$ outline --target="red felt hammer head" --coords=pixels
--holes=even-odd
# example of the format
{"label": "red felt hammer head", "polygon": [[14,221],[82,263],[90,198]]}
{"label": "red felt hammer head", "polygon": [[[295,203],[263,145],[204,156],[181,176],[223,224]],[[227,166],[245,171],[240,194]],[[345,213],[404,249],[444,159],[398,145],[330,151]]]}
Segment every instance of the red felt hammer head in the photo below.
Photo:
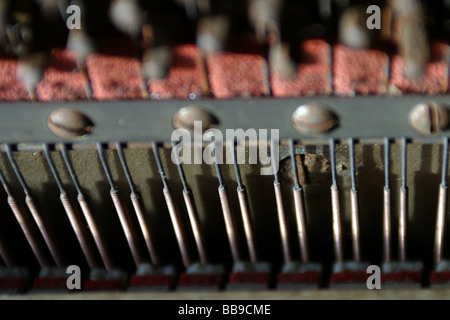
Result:
{"label": "red felt hammer head", "polygon": [[68,290],[67,285],[67,277],[51,277],[41,278],[37,277],[34,281],[32,289],[34,290],[45,291],[52,291],[54,290],[59,291]]}
{"label": "red felt hammer head", "polygon": [[182,273],[181,275],[180,273],[179,286],[182,287],[218,287],[222,285],[223,279],[222,275],[214,274],[190,274]]}
{"label": "red felt hammer head", "polygon": [[364,272],[343,271],[343,272],[334,273],[331,277],[330,282],[331,285],[355,284],[364,284],[367,282],[368,274]]}
{"label": "red felt hammer head", "polygon": [[290,78],[286,78],[282,76],[275,70],[271,70],[271,84],[272,94],[276,97],[291,97],[317,95],[325,95],[331,93],[331,48],[329,44],[322,40],[306,40],[301,46],[301,51],[302,55],[300,63],[297,70],[297,74]]}
{"label": "red felt hammer head", "polygon": [[168,76],[163,79],[150,79],[148,83],[150,94],[155,98],[160,99],[181,98],[186,99],[192,97],[192,95],[199,96],[204,96],[208,94],[208,85],[206,79],[206,74],[204,68],[200,51],[196,46],[187,44],[175,47],[174,50],[174,60]]}
{"label": "red felt hammer head", "polygon": [[373,50],[362,50],[349,48],[343,45],[336,45],[333,49],[333,83],[336,94],[341,95],[351,95],[360,94],[364,95],[371,94],[382,94],[386,92],[388,75],[388,66],[389,62],[387,54],[381,51]]}
{"label": "red felt hammer head", "polygon": [[28,279],[21,277],[3,277],[1,278],[0,279],[0,292],[16,293],[23,292],[26,288],[28,283]]}
{"label": "red felt hammer head", "polygon": [[269,281],[270,275],[269,273],[265,272],[240,272],[238,273],[231,273],[229,279],[229,283],[232,284],[262,284],[267,285]]}
{"label": "red felt hammer head", "polygon": [[88,291],[120,291],[125,290],[126,286],[126,282],[125,281],[121,279],[109,280],[93,280],[87,279],[84,283],[84,289]]}
{"label": "red felt hammer head", "polygon": [[74,54],[66,50],[60,49],[54,49],[51,54],[51,58],[50,63],[45,72],[42,79],[37,88],[37,95],[39,100],[44,101],[78,100],[86,99],[85,88],[85,83],[80,71],[77,70],[76,60]]}
{"label": "red felt hammer head", "polygon": [[403,93],[413,93],[438,94],[446,92],[448,88],[448,64],[449,50],[448,45],[441,43],[433,43],[431,46],[431,60],[426,68],[425,75],[419,79],[407,79],[404,74],[405,66],[404,59],[399,55],[394,56],[391,61],[391,66],[390,83],[397,88]]}
{"label": "red felt hammer head", "polygon": [[430,275],[430,284],[433,285],[441,285],[445,284],[450,285],[450,271],[443,271],[439,272],[433,271]]}
{"label": "red felt hammer head", "polygon": [[30,100],[29,95],[26,89],[16,78],[18,61],[17,60],[2,54],[0,57],[0,101],[7,101]]}
{"label": "red felt hammer head", "polygon": [[160,287],[170,288],[173,286],[174,278],[172,275],[160,274],[156,274],[152,275],[133,275],[130,280],[130,288],[150,288],[155,287],[162,288]]}
{"label": "red felt hammer head", "polygon": [[213,95],[217,98],[230,98],[244,96],[264,96],[269,94],[268,78],[266,61],[261,55],[248,53],[234,53],[228,52],[215,54],[207,58],[207,64],[209,75],[209,79]]}
{"label": "red felt hammer head", "polygon": [[320,282],[321,274],[318,272],[303,272],[301,273],[280,273],[278,276],[278,285],[316,285],[318,286]]}
{"label": "red felt hammer head", "polygon": [[388,283],[392,284],[413,283],[421,283],[422,275],[422,273],[417,271],[406,271],[404,272],[400,272],[382,273],[381,278],[381,282],[386,284]]}

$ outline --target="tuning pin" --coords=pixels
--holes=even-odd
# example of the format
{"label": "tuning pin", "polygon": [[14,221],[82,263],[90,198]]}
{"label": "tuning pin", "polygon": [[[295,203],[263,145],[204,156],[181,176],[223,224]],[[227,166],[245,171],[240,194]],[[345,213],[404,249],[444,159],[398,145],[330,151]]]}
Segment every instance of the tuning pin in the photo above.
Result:
{"label": "tuning pin", "polygon": [[366,23],[367,15],[364,7],[350,7],[344,11],[341,17],[339,25],[339,38],[342,43],[347,46],[360,49],[364,49],[369,47],[371,42],[371,37],[370,30],[367,28]]}
{"label": "tuning pin", "polygon": [[43,76],[45,68],[48,62],[49,58],[48,53],[44,52],[36,52],[38,53],[33,53],[20,58],[18,64],[16,77],[24,85],[28,92],[31,99],[34,100],[36,99],[36,89]]}
{"label": "tuning pin", "polygon": [[400,14],[415,14],[420,13],[421,9],[422,11],[422,6],[420,0],[389,0],[388,4],[392,9],[394,13],[395,14],[399,15]]}
{"label": "tuning pin", "polygon": [[145,51],[143,58],[142,70],[143,74],[146,79],[161,79],[165,78],[168,74],[173,60],[173,50],[172,46],[168,45],[163,45],[159,46],[153,47]]}
{"label": "tuning pin", "polygon": [[393,35],[394,39],[398,44],[398,48],[400,55],[404,58],[405,64],[405,76],[409,79],[414,79],[421,78],[424,74],[428,63],[430,59],[430,51],[428,37],[423,13],[424,9],[420,1],[416,0],[391,0],[388,5],[392,10],[394,17],[394,28]]}
{"label": "tuning pin", "polygon": [[331,0],[318,0],[319,9],[319,13],[322,19],[325,20],[329,19],[330,18],[332,13],[332,9]]}
{"label": "tuning pin", "polygon": [[280,21],[280,12],[283,6],[284,2],[283,0],[250,0],[248,7],[248,14],[250,23],[252,24],[259,42],[264,42],[267,35],[275,33],[279,36],[280,32],[279,19]]}
{"label": "tuning pin", "polygon": [[67,40],[67,49],[72,52],[75,56],[77,67],[80,72],[82,77],[86,95],[89,100],[92,96],[92,88],[91,88],[88,74],[86,64],[87,59],[90,54],[94,53],[96,49],[93,41],[86,32],[86,28],[83,22],[86,20],[85,15],[86,9],[85,9],[82,1],[72,0],[71,3],[77,5],[80,9],[82,14],[81,21],[81,29],[74,29],[70,30]]}
{"label": "tuning pin", "polygon": [[91,89],[87,70],[86,65],[87,57],[91,54],[95,52],[94,44],[88,35],[81,29],[74,29],[70,31],[69,36],[67,42],[67,49],[73,52],[75,56],[77,67],[80,72],[82,77],[86,95],[88,98],[92,98],[92,89]]}
{"label": "tuning pin", "polygon": [[410,79],[414,79],[421,78],[425,73],[427,65],[430,59],[430,54],[429,43],[427,37],[427,32],[425,28],[424,21],[419,17],[412,17],[401,22],[399,29],[400,34],[399,37],[399,51],[405,62],[405,76]]}
{"label": "tuning pin", "polygon": [[95,51],[95,48],[93,42],[87,34],[81,29],[72,29],[69,34],[67,42],[67,49],[74,52],[77,63],[78,69],[84,69],[86,64],[87,57]]}
{"label": "tuning pin", "polygon": [[75,28],[70,30],[67,40],[67,49],[74,52],[76,58],[77,64],[78,69],[81,70],[85,69],[86,60],[88,55],[92,54],[95,50],[94,44],[92,40],[88,35],[86,31],[85,20],[86,22],[86,13],[87,9],[82,1],[76,0],[72,0],[71,3],[79,7],[81,12],[81,28],[79,29]]}
{"label": "tuning pin", "polygon": [[297,74],[297,64],[291,59],[290,54],[290,49],[288,44],[284,43],[276,42],[270,46],[269,53],[269,60],[270,68],[285,78],[290,78]]}
{"label": "tuning pin", "polygon": [[54,20],[61,16],[64,17],[66,13],[66,9],[69,5],[69,1],[67,0],[36,0],[41,7],[41,12],[43,17],[49,20]]}
{"label": "tuning pin", "polygon": [[382,266],[382,276],[381,281],[383,286],[406,287],[417,287],[415,288],[421,287],[423,266],[422,262],[409,261],[407,257],[407,227],[409,219],[409,202],[407,180],[407,142],[406,138],[401,138],[401,184],[399,192],[398,237],[398,249],[399,261],[395,261],[384,262]]}
{"label": "tuning pin", "polygon": [[209,14],[211,7],[211,5],[210,0],[176,0],[176,1],[184,6],[185,10],[186,13],[189,18],[189,19],[193,20],[199,16]]}
{"label": "tuning pin", "polygon": [[199,20],[197,30],[197,45],[202,51],[205,55],[209,55],[214,53],[219,52],[224,50],[230,27],[230,22],[228,17],[224,15],[219,15],[215,16],[208,16],[203,18]]}
{"label": "tuning pin", "polygon": [[113,0],[110,6],[109,15],[112,22],[117,29],[133,38],[138,37],[144,22],[144,15],[142,10],[136,0]]}

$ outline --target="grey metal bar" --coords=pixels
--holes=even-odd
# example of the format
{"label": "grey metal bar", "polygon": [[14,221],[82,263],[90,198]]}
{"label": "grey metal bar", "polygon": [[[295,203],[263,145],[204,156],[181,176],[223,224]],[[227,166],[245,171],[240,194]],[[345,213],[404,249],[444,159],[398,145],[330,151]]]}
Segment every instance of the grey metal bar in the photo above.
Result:
{"label": "grey metal bar", "polygon": [[[72,140],[89,142],[104,141],[168,141],[173,130],[172,119],[174,113],[184,106],[194,104],[212,113],[219,121],[217,128],[223,131],[230,128],[255,129],[279,129],[279,139],[312,139],[326,144],[328,138],[341,139],[350,137],[367,138],[414,138],[423,136],[411,128],[408,118],[410,112],[417,104],[429,101],[435,101],[450,105],[450,95],[431,96],[427,97],[419,95],[406,95],[401,97],[385,96],[330,97],[298,98],[209,99],[187,100],[151,101],[146,100],[136,101],[30,102],[0,102],[0,140],[5,143],[34,142],[53,143],[67,141],[53,135],[47,127],[47,118],[52,111],[61,108],[70,108],[78,110],[87,116],[94,123],[93,132],[81,138]],[[326,105],[337,115],[339,123],[337,128],[321,137],[310,137],[299,134],[291,125],[291,115],[297,107],[312,101]],[[437,136],[450,136],[450,130]],[[147,124],[154,119],[159,119],[152,122],[152,127]]]}

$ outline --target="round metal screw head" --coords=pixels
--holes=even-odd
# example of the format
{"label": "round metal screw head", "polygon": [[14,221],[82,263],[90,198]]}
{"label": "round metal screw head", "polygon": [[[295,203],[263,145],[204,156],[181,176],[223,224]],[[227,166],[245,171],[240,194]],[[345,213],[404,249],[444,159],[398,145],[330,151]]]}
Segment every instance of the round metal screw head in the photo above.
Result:
{"label": "round metal screw head", "polygon": [[85,115],[77,110],[65,108],[61,108],[54,111],[50,114],[47,121],[47,125],[50,131],[57,136],[64,139],[74,139],[90,133],[93,128],[93,124],[91,120]]}
{"label": "round metal screw head", "polygon": [[298,107],[294,112],[291,117],[292,124],[296,131],[302,134],[307,135],[321,135],[327,133],[338,125],[338,120],[336,115],[331,111],[321,104],[317,103],[309,103]]}
{"label": "round metal screw head", "polygon": [[428,135],[440,133],[445,130],[446,130],[449,124],[449,119],[448,108],[444,105],[440,103],[436,102],[428,102],[426,103],[422,103],[414,107],[411,111],[409,115],[409,120],[410,124],[416,131],[425,135]]}
{"label": "round metal screw head", "polygon": [[200,107],[194,106],[187,106],[178,110],[174,115],[172,119],[172,123],[175,129],[183,129],[194,130],[194,122],[198,121],[201,122],[203,132],[209,129],[213,128],[218,124],[218,120],[209,112]]}

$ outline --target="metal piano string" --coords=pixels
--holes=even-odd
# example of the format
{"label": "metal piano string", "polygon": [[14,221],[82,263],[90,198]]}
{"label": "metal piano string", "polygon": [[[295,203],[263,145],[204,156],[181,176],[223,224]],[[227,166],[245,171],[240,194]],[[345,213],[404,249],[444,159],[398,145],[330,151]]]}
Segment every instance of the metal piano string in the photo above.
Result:
{"label": "metal piano string", "polygon": [[110,186],[110,195],[112,200],[124,232],[136,266],[139,267],[143,261],[142,253],[139,247],[136,239],[137,235],[131,221],[128,210],[126,208],[119,194],[119,191],[114,182],[112,177],[111,172],[104,153],[104,149],[101,143],[97,143],[97,149],[100,161],[104,169],[105,174],[108,182]]}
{"label": "metal piano string", "polygon": [[20,183],[25,194],[25,202],[35,221],[50,251],[55,263],[57,267],[61,267],[65,266],[64,258],[61,252],[57,242],[52,232],[49,228],[47,221],[45,217],[39,210],[32,196],[18,165],[15,160],[12,149],[10,145],[5,144],[5,149],[10,163]]}
{"label": "metal piano string", "polygon": [[[42,243],[39,242],[38,236],[33,227],[30,218],[26,212],[21,208],[12,194],[8,183],[2,171],[0,169],[0,179],[4,189],[7,195],[7,201],[25,236],[28,242],[32,249],[35,256],[38,261],[41,268],[49,267],[53,264],[52,262],[44,251],[45,250]],[[7,258],[3,257],[5,261],[12,260]]]}
{"label": "metal piano string", "polygon": [[227,191],[223,182],[222,174],[219,162],[219,151],[222,156],[223,154],[222,145],[218,146],[214,140],[214,165],[216,172],[217,178],[219,183],[218,192],[223,215],[226,227],[227,234],[230,247],[234,263],[240,262],[241,260],[237,235],[237,229],[235,217],[228,196]]}
{"label": "metal piano string", "polygon": [[237,192],[242,219],[243,224],[245,233],[249,255],[251,263],[256,263],[258,260],[256,244],[254,230],[251,213],[248,202],[246,189],[242,182],[239,166],[235,149],[235,142],[230,140],[228,144],[232,155],[233,161],[233,165],[235,173],[238,186],[237,187]]}
{"label": "metal piano string", "polygon": [[66,144],[61,144],[61,154],[64,160],[65,164],[70,176],[73,183],[77,191],[77,200],[85,218],[87,222],[90,231],[93,237],[101,257],[106,270],[111,270],[113,267],[113,263],[111,258],[110,249],[109,251],[105,244],[104,238],[92,212],[84,194],[82,190],[77,176],[72,164]]}
{"label": "metal piano string", "polygon": [[390,167],[390,142],[388,138],[385,138],[384,145],[384,166],[385,182],[383,192],[383,262],[388,264],[391,260],[391,191],[389,179]]}
{"label": "metal piano string", "polygon": [[130,198],[137,217],[139,222],[140,227],[145,239],[146,245],[151,258],[151,262],[155,265],[160,265],[160,259],[158,255],[152,234],[149,224],[146,220],[142,206],[140,200],[140,196],[137,192],[132,178],[128,167],[122,145],[118,142],[116,142],[116,146],[118,155],[127,181],[131,191]]}
{"label": "metal piano string", "polygon": [[197,248],[201,265],[207,265],[209,260],[207,255],[204,236],[200,223],[197,211],[192,193],[187,182],[186,178],[181,161],[179,158],[178,151],[175,149],[176,147],[174,143],[172,151],[175,151],[178,172],[183,186],[183,197],[188,214],[191,225],[192,231],[194,235]]}
{"label": "metal piano string", "polygon": [[[47,1],[14,0],[0,2],[0,180],[6,196],[0,218],[0,291],[30,292],[57,291],[67,293],[67,266],[81,266],[84,291],[142,291],[251,290],[368,289],[368,266],[379,267],[382,289],[450,288],[450,262],[447,258],[448,140],[450,136],[449,38],[450,1],[388,0],[371,5],[363,1],[205,0],[149,1],[71,1],[81,10],[79,28],[70,29],[62,0],[57,9]],[[197,152],[209,153],[209,161],[186,163],[173,134],[202,145]],[[20,289],[4,286],[22,266]],[[235,132],[235,138],[219,139],[216,132]],[[259,158],[256,164],[249,160],[256,149]],[[271,170],[264,161],[269,148]],[[253,132],[259,139],[250,142]]]}
{"label": "metal piano string", "polygon": [[[291,251],[289,241],[289,234],[288,221],[284,207],[282,191],[281,187],[281,183],[277,168],[273,165],[274,187],[278,219],[282,246],[283,259],[285,264],[289,264],[292,260]],[[271,138],[271,161],[273,164],[277,160],[278,154],[274,153],[275,147],[275,143],[280,143]]]}
{"label": "metal piano string", "polygon": [[48,144],[44,144],[43,147],[44,153],[54,178],[58,187],[60,191],[60,199],[71,225],[75,233],[89,266],[92,269],[100,267],[95,254],[93,250],[92,242],[90,238],[88,238],[88,234],[79,214],[72,205],[68,195],[66,192],[60,177],[53,160]]}
{"label": "metal piano string", "polygon": [[177,206],[173,198],[167,182],[167,178],[163,167],[159,153],[158,146],[157,142],[152,142],[152,148],[155,159],[158,169],[163,185],[163,191],[164,197],[170,216],[171,221],[177,240],[183,263],[186,268],[191,265],[191,257],[187,245],[185,230],[182,224],[181,217]]}
{"label": "metal piano string", "polygon": [[[273,215],[278,224],[277,228],[271,227],[277,236],[281,245],[281,260],[262,261],[256,254],[257,245],[263,235],[255,231],[255,225],[261,225],[262,217],[259,213],[252,216],[249,205],[252,200],[246,192],[234,142],[230,140],[226,146],[230,151],[234,175],[226,178],[222,175],[220,153],[218,143],[213,143],[216,153],[214,157],[219,189],[218,205],[223,211],[223,220],[233,259],[229,274],[225,273],[227,262],[209,256],[203,229],[208,226],[202,223],[175,142],[170,149],[153,142],[150,147],[137,147],[143,151],[151,149],[156,161],[156,169],[163,183],[162,193],[179,248],[183,266],[177,266],[179,281],[175,288],[182,290],[192,290],[196,288],[237,290],[243,288],[255,290],[270,287],[290,290],[322,287],[337,288],[365,288],[367,262],[366,257],[374,258],[369,254],[361,255],[361,238],[360,219],[364,214],[359,211],[359,189],[357,185],[358,166],[356,160],[360,151],[356,152],[354,138],[337,141],[330,139],[328,147],[331,179],[330,216],[332,223],[333,245],[336,257],[333,265],[323,261],[312,262],[310,248],[317,249],[324,244],[312,243],[307,231],[312,225],[307,226],[305,194],[304,190],[310,188],[306,171],[310,165],[304,162],[302,152],[306,148],[290,139],[279,143],[287,148],[288,171],[272,171],[272,190],[275,212],[264,213]],[[112,198],[135,263],[135,271],[120,270],[115,263],[102,229],[86,200],[69,156],[68,145],[43,143],[41,149],[53,179],[60,192],[60,199],[92,273],[84,286],[88,290],[98,290],[102,286],[89,284],[93,281],[120,280],[128,273],[130,290],[154,290],[158,288],[173,288],[174,268],[177,264],[175,256],[163,262],[170,264],[166,270],[161,258],[153,259],[158,243],[147,223],[149,218],[143,206],[135,212],[147,247],[151,263],[147,263],[137,244],[137,233],[132,226],[126,203],[120,197],[105,156],[104,145],[100,143],[96,144],[100,165],[111,188]],[[399,243],[398,260],[392,260],[390,243],[392,235],[391,219],[390,154],[391,139],[383,138],[379,146],[384,164],[384,187],[380,193],[382,201],[379,214],[382,255],[382,285],[389,287],[421,287],[425,276],[422,261],[411,260],[406,254],[407,249],[406,226],[409,221],[407,195],[407,168],[406,150],[409,143],[405,138],[392,142],[400,149],[401,163],[400,169],[398,238]],[[448,138],[438,140],[442,146],[441,177],[436,213],[433,253],[433,269],[430,274],[429,286],[439,287],[441,279],[448,274],[448,263],[443,259],[445,221]],[[54,265],[48,258],[31,224],[17,202],[2,170],[0,179],[8,198],[8,202],[40,265],[45,271]],[[159,148],[172,152],[178,174],[173,183],[181,186],[187,215],[198,254],[198,263],[190,253],[192,249],[182,224],[182,218],[178,202],[171,194]],[[126,148],[117,142],[109,145],[117,151],[119,163],[131,192],[131,205],[136,209],[134,201],[140,198],[125,156]],[[60,174],[66,168],[78,194],[77,200],[87,224],[78,217]],[[238,227],[231,208],[236,205],[241,208],[243,237],[247,240],[248,259],[232,254],[242,251],[244,243],[239,243]],[[12,155],[12,145],[5,148],[14,172],[21,177],[19,182],[26,195],[31,195],[28,185],[21,185],[26,180]],[[299,253],[298,257],[292,253],[293,240],[290,236],[290,220],[295,221]],[[287,172],[292,176],[292,193],[290,197],[282,193],[282,182]],[[236,199],[227,197],[224,181],[234,181],[237,185]],[[2,257],[8,267],[16,266],[13,252],[2,250]],[[52,147],[61,152],[64,168],[58,168],[53,159]],[[276,141],[272,139],[270,143],[271,160],[276,162],[277,152]],[[338,176],[343,174],[342,163],[349,164],[348,176],[342,176],[342,186],[338,186]],[[352,247],[352,260],[347,260],[344,249]],[[344,233],[344,223],[351,225],[351,237]],[[331,277],[326,276],[324,267],[332,269]],[[103,264],[98,261],[94,248],[98,249]],[[275,283],[269,277],[273,272],[277,275]],[[293,200],[292,205],[285,205],[288,198]],[[268,199],[257,199],[268,203],[273,200]],[[49,275],[41,272],[41,279]],[[339,190],[349,190],[348,194]],[[21,156],[22,150],[15,155]],[[146,283],[141,277],[147,277]]]}

